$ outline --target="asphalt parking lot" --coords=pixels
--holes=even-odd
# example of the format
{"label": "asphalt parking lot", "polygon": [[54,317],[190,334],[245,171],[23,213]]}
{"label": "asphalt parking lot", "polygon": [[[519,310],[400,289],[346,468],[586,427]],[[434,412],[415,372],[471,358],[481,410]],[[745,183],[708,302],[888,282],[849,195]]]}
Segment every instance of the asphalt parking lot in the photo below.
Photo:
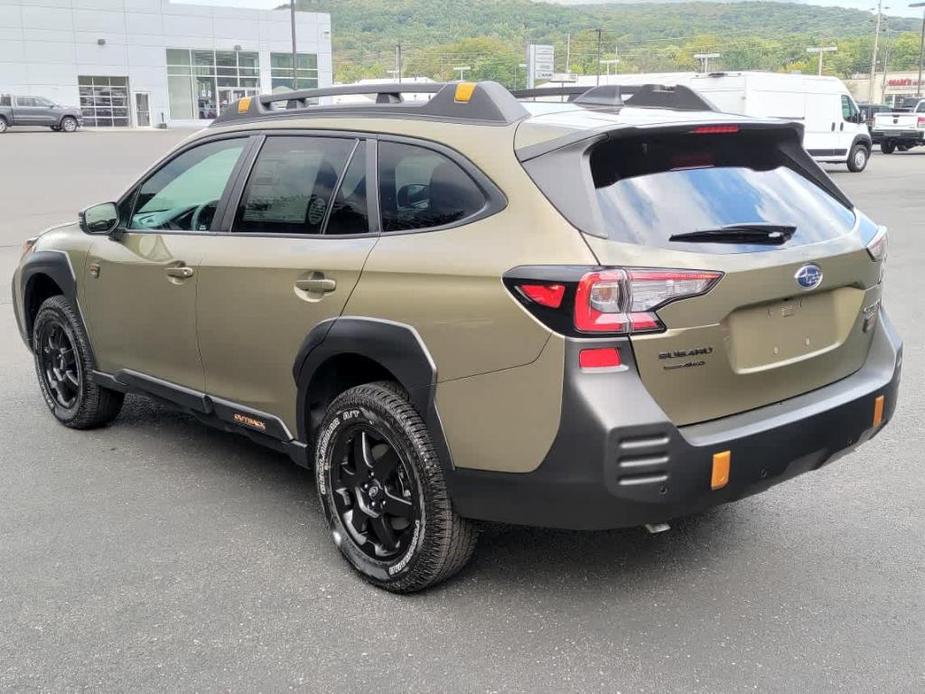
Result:
{"label": "asphalt parking lot", "polygon": [[[671,532],[651,537],[641,530],[580,533],[501,527],[486,530],[474,561],[456,580],[423,594],[402,598],[375,590],[353,574],[327,538],[310,474],[241,437],[217,432],[140,398],[130,397],[114,426],[93,432],[73,432],[54,423],[40,397],[30,357],[16,332],[8,278],[0,282],[0,662],[0,689],[139,691],[161,690],[575,692],[922,692],[925,687],[925,343],[922,278],[925,265],[925,150],[887,156],[875,153],[866,173],[832,172],[837,181],[864,211],[891,229],[885,303],[906,342],[903,384],[897,417],[878,439],[837,463],[754,497],[675,524]],[[72,219],[82,205],[115,198],[136,174],[188,133],[177,131],[60,134],[10,130],[0,140],[0,279],[12,276],[22,240],[54,222]]]}

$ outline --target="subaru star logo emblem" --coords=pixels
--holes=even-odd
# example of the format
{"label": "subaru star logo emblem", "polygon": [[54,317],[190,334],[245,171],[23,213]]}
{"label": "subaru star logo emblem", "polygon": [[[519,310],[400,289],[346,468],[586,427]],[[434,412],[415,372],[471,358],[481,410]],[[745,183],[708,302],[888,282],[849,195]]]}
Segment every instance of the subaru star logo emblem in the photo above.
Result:
{"label": "subaru star logo emblem", "polygon": [[823,278],[823,274],[821,268],[814,264],[809,264],[801,267],[796,273],[794,277],[798,284],[803,288],[807,290],[817,287],[821,282]]}

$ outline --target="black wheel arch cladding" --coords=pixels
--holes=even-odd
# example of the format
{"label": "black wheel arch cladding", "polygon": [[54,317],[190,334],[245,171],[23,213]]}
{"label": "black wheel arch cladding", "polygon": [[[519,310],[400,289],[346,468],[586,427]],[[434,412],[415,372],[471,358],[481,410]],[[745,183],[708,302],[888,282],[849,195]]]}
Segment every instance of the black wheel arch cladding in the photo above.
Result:
{"label": "black wheel arch cladding", "polygon": [[[83,319],[77,298],[77,289],[76,280],[68,255],[62,251],[43,251],[39,250],[30,254],[23,263],[20,278],[20,294],[22,301],[22,330],[24,338],[31,347],[31,337],[34,318],[41,302],[36,302],[36,292],[49,281],[53,283],[75,308],[82,323]],[[86,326],[81,326],[86,333]]]}
{"label": "black wheel arch cladding", "polygon": [[315,326],[306,336],[298,352],[293,368],[293,375],[298,389],[297,418],[299,440],[310,442],[314,434],[310,409],[311,386],[316,375],[332,359],[348,355],[363,358],[378,365],[405,389],[412,404],[425,421],[442,464],[446,468],[451,467],[451,458],[435,403],[435,392],[437,377],[436,365],[416,330],[408,325],[380,319],[348,316],[329,319]]}

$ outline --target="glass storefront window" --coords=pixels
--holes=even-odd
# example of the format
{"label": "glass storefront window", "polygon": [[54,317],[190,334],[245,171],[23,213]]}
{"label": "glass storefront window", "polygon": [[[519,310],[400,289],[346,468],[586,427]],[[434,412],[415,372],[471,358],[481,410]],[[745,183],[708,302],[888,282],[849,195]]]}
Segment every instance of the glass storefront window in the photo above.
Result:
{"label": "glass storefront window", "polygon": [[172,119],[212,119],[218,116],[223,108],[244,96],[256,94],[259,86],[259,60],[257,52],[245,51],[222,51],[179,49],[166,49],[170,110]]}
{"label": "glass storefront window", "polygon": [[316,88],[318,84],[317,54],[297,53],[296,86],[293,85],[292,53],[271,53],[271,85],[274,93],[295,88],[301,89]]}

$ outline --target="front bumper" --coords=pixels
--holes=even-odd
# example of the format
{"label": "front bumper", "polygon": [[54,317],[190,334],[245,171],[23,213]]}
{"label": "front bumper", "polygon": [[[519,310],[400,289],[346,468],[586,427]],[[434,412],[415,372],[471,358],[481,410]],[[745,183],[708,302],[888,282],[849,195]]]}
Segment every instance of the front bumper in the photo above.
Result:
{"label": "front bumper", "polygon": [[[675,427],[650,397],[636,374],[633,363],[615,388],[615,379],[567,367],[560,430],[544,462],[534,472],[517,474],[455,469],[448,476],[454,507],[462,516],[480,520],[572,529],[605,529],[661,522],[761,492],[771,486],[832,461],[875,436],[891,418],[896,406],[902,359],[902,344],[883,311],[865,365],[851,376],[817,390],[780,403],[698,425]],[[731,451],[729,482],[719,490],[710,490],[714,453]],[[873,427],[875,398],[885,397],[882,424]],[[576,364],[580,342],[568,341],[566,364]],[[622,343],[621,354],[632,357],[628,343]]]}

